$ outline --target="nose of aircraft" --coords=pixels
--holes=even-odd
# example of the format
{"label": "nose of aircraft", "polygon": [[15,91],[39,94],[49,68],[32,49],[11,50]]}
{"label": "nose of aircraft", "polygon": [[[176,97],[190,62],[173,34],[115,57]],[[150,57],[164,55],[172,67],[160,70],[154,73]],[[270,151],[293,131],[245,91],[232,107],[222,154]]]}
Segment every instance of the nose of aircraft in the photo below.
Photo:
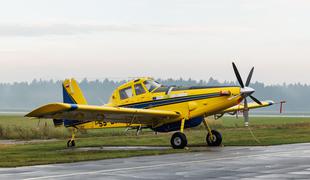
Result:
{"label": "nose of aircraft", "polygon": [[253,75],[254,67],[252,67],[248,76],[245,84],[244,84],[237,68],[235,64],[233,63],[232,62],[234,72],[235,72],[236,77],[240,85],[240,92],[244,99],[244,111],[243,113],[245,126],[248,126],[249,117],[248,114],[248,108],[247,97],[249,97],[254,101],[259,104],[262,105],[262,104],[259,100],[252,96],[252,95],[255,91],[253,88],[249,87],[252,76]]}
{"label": "nose of aircraft", "polygon": [[244,96],[248,96],[255,92],[255,89],[254,89],[250,87],[244,87],[240,89],[241,94],[246,95]]}

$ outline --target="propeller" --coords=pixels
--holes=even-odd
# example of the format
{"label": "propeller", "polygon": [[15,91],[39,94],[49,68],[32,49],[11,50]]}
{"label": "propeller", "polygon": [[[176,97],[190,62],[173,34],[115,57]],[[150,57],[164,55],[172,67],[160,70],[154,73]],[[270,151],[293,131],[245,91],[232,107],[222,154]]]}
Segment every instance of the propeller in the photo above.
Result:
{"label": "propeller", "polygon": [[253,96],[252,95],[255,91],[253,88],[249,87],[252,77],[254,71],[254,67],[251,69],[246,81],[245,86],[239,72],[234,62],[232,63],[233,69],[235,74],[239,84],[240,84],[241,90],[240,89],[241,95],[244,99],[244,109],[243,113],[244,119],[244,125],[247,126],[249,125],[249,115],[248,110],[249,112],[248,106],[247,97],[249,97],[255,102],[258,104],[262,105],[262,103],[257,99]]}

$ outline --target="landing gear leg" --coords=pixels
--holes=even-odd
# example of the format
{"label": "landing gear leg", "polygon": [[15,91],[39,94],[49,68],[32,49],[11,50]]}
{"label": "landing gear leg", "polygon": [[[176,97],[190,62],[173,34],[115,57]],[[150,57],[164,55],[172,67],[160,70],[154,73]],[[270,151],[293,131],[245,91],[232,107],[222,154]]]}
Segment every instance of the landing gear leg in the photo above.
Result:
{"label": "landing gear leg", "polygon": [[77,131],[77,129],[73,127],[71,130],[72,134],[71,139],[67,141],[67,145],[68,149],[70,147],[75,147],[75,134]]}
{"label": "landing gear leg", "polygon": [[211,130],[210,126],[209,126],[207,121],[205,118],[203,122],[204,124],[204,125],[208,132],[206,139],[207,144],[210,146],[220,146],[222,142],[222,136],[219,132],[215,130]]}
{"label": "landing gear leg", "polygon": [[184,129],[185,119],[184,117],[181,121],[181,123],[180,132],[177,132],[172,135],[171,139],[170,143],[171,141],[171,146],[175,149],[184,149],[186,147],[187,143],[187,139],[184,133],[183,134]]}

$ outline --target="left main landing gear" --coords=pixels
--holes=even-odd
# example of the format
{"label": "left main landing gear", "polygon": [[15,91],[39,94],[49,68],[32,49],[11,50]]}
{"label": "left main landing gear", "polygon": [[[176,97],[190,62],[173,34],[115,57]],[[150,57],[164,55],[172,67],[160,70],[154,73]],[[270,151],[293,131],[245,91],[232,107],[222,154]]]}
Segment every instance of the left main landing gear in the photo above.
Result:
{"label": "left main landing gear", "polygon": [[206,138],[206,142],[208,145],[209,146],[220,146],[222,142],[222,136],[220,132],[219,134],[219,132],[215,130],[211,130],[211,129],[208,124],[206,118],[203,122],[206,129],[207,129],[208,133]]}
{"label": "left main landing gear", "polygon": [[219,132],[215,130],[211,130],[211,133],[208,133],[206,139],[207,144],[210,146],[220,146],[222,142],[222,136]]}

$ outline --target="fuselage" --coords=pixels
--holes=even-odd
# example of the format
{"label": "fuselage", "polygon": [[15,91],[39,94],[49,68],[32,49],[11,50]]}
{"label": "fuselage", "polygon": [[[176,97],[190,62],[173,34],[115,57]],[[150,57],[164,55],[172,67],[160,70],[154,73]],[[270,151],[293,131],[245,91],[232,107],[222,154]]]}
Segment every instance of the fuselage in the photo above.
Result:
{"label": "fuselage", "polygon": [[[175,111],[181,114],[183,119],[184,118],[188,119],[185,125],[185,128],[196,126],[200,124],[204,116],[212,115],[235,105],[239,104],[242,99],[240,92],[240,87],[236,86],[205,86],[185,87],[163,86],[156,82],[150,78],[141,78],[136,80],[126,83],[117,88],[113,93],[108,104],[105,106],[122,107],[137,108],[161,110]],[[173,125],[178,126],[179,119],[171,119],[161,123],[155,123],[151,128],[157,131],[173,131]]]}

